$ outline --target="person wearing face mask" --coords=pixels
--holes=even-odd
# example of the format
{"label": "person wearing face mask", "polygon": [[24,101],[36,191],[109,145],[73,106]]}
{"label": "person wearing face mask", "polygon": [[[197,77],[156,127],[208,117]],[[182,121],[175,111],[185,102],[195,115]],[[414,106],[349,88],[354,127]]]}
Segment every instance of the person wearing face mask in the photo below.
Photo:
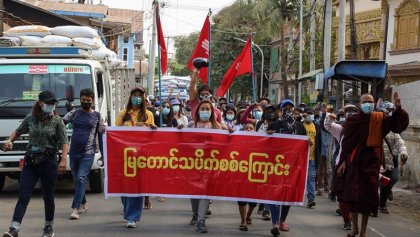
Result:
{"label": "person wearing face mask", "polygon": [[[189,123],[188,128],[214,129],[222,129],[222,127],[216,120],[213,104],[208,100],[202,100],[199,104],[194,117],[195,119]],[[190,222],[191,225],[197,225],[197,231],[200,233],[207,233],[207,228],[205,222],[207,212],[208,213],[210,201],[209,199],[191,199],[191,205],[193,214],[192,218]]]}
{"label": "person wearing face mask", "polygon": [[[276,107],[281,111],[281,115],[280,119],[270,124],[267,129],[267,134],[280,133],[285,134],[306,135],[306,131],[302,123],[295,121],[292,115],[293,115],[294,108],[295,106],[293,101],[289,99],[285,99]],[[271,234],[276,236],[280,235],[280,231],[289,231],[289,228],[286,222],[287,217],[289,213],[290,207],[289,205],[283,205],[281,206],[277,205],[269,204],[267,205],[270,210],[272,219],[272,223],[273,227],[271,230]]]}
{"label": "person wearing face mask", "polygon": [[184,127],[187,127],[189,122],[188,119],[188,118],[184,113],[183,107],[181,103],[178,99],[172,99],[170,102],[174,117],[177,120],[178,126],[181,125]]}
{"label": "person wearing face mask", "polygon": [[[189,97],[191,99],[187,102],[187,106],[191,107],[191,111],[192,119],[195,120],[195,115],[198,108],[199,103],[203,100],[206,100],[213,101],[213,89],[209,86],[205,84],[200,87],[197,92],[197,86],[199,70],[196,67],[191,74],[191,78],[189,92]],[[225,126],[222,117],[222,112],[217,108],[213,105],[216,118],[216,121],[220,124]]]}
{"label": "person wearing face mask", "polygon": [[177,127],[178,125],[177,119],[174,117],[174,113],[171,106],[170,105],[167,101],[164,101],[162,107],[162,112],[161,110],[162,115],[162,119],[163,123],[160,127]]}
{"label": "person wearing face mask", "polygon": [[237,122],[236,117],[236,108],[232,106],[227,106],[225,112],[223,116],[224,117],[225,123],[229,129],[231,129],[235,130],[234,128]]}
{"label": "person wearing face mask", "polygon": [[270,104],[271,104],[270,99],[263,97],[264,98],[260,98],[258,101],[258,102],[262,107],[264,111]]}
{"label": "person wearing face mask", "polygon": [[[45,211],[45,222],[42,237],[50,237],[54,236],[53,228],[55,209],[54,192],[59,172],[66,172],[68,145],[68,139],[65,127],[61,117],[57,113],[55,109],[57,101],[53,92],[49,91],[43,91],[38,95],[39,100],[34,105],[30,114],[26,116],[15,132],[10,135],[8,139],[4,141],[3,151],[8,151],[13,150],[13,143],[21,134],[29,134],[29,140],[26,154],[19,181],[19,194],[17,203],[15,207],[12,222],[9,229],[3,236],[12,237],[17,237],[24,216],[37,180],[41,179]],[[61,160],[57,162],[57,152],[62,149]],[[32,157],[36,157],[37,162],[33,162]]]}
{"label": "person wearing face mask", "polygon": [[308,199],[307,207],[310,208],[314,207],[316,205],[315,200],[315,188],[316,168],[316,161],[318,158],[318,154],[320,139],[320,130],[319,126],[313,123],[314,118],[314,114],[312,109],[306,106],[304,110],[302,116],[304,121],[303,125],[306,131],[307,136],[310,138],[310,148],[309,163],[307,181],[307,201]]}
{"label": "person wearing face mask", "polygon": [[[263,113],[263,109],[261,105],[257,103],[255,103],[248,106],[248,107],[242,115],[240,120],[242,124],[252,123],[255,126],[262,118]],[[250,114],[252,118],[248,118],[250,117]]]}
{"label": "person wearing face mask", "polygon": [[72,110],[64,116],[63,120],[65,124],[72,124],[73,132],[71,139],[71,144],[69,153],[70,157],[70,165],[75,185],[75,192],[73,198],[73,202],[71,206],[72,210],[70,217],[72,219],[79,219],[79,214],[85,213],[87,209],[85,194],[87,179],[93,163],[97,145],[96,144],[96,136],[98,135],[98,131],[102,133],[105,131],[105,123],[100,113],[93,110],[95,94],[91,89],[81,89],[80,94],[81,108]]}
{"label": "person wearing face mask", "polygon": [[[399,167],[405,164],[408,159],[407,149],[405,145],[404,141],[398,133],[389,132],[384,139],[383,145],[384,149],[384,165],[381,170],[382,175],[390,178],[390,183],[386,186],[380,184],[380,196],[379,211],[385,214],[389,214],[387,207],[387,200],[393,200],[392,189],[394,185],[398,182],[399,176]],[[378,110],[384,112],[385,115],[392,117],[395,110],[395,107],[393,103],[385,101],[380,106]]]}
{"label": "person wearing face mask", "polygon": [[[146,100],[145,91],[143,87],[135,87],[131,90],[130,95],[125,109],[119,112],[115,124],[117,126],[140,127],[149,127],[152,129],[156,129],[157,127],[154,123],[154,116],[150,111],[146,109]],[[142,211],[143,201],[143,197],[121,197],[121,200],[124,207],[124,217],[127,221],[126,226],[128,228],[136,228],[136,223],[140,220]],[[145,200],[145,209],[151,209],[151,205],[150,201]]]}
{"label": "person wearing face mask", "polygon": [[[379,193],[378,195],[380,167],[382,163],[383,144],[383,140],[390,131],[394,133],[401,133],[406,129],[409,123],[408,114],[401,107],[401,103],[397,93],[394,93],[395,112],[390,116],[384,115],[383,112],[374,112],[374,99],[372,95],[368,94],[362,95],[359,100],[361,111],[348,117],[343,125],[343,136],[341,144],[341,150],[337,173],[337,177],[334,189],[342,197],[341,201],[349,203],[352,216],[352,222],[353,228],[348,234],[348,236],[366,236],[366,231],[370,212],[375,207],[379,205]],[[358,228],[358,213],[362,213],[361,229]]]}

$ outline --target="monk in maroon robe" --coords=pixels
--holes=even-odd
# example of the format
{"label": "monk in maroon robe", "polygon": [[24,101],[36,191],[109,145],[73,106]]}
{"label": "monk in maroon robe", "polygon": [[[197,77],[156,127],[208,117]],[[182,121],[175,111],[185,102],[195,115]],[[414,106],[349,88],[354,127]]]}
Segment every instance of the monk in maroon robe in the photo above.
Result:
{"label": "monk in maroon robe", "polygon": [[343,125],[343,138],[341,146],[340,160],[338,165],[337,174],[338,177],[335,189],[342,202],[349,203],[352,216],[353,230],[347,235],[351,237],[359,234],[358,221],[358,213],[362,213],[362,222],[359,236],[366,237],[366,230],[370,211],[379,204],[379,196],[378,192],[379,184],[379,175],[380,167],[383,161],[383,152],[382,141],[389,132],[400,133],[406,129],[409,123],[408,114],[401,107],[401,103],[396,92],[394,98],[396,109],[392,116],[388,116],[380,112],[374,112],[374,98],[369,94],[365,94],[360,97],[360,101],[361,111],[348,117]]}

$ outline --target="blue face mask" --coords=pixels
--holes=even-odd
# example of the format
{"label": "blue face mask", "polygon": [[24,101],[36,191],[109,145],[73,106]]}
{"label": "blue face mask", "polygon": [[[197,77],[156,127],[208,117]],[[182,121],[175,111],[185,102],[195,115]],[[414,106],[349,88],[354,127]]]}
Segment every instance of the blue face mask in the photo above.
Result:
{"label": "blue face mask", "polygon": [[168,108],[163,108],[162,112],[164,116],[165,115],[168,115],[170,113],[170,109]]}
{"label": "blue face mask", "polygon": [[131,99],[132,104],[136,106],[137,106],[141,105],[142,101],[142,98],[137,96],[133,96]]}
{"label": "blue face mask", "polygon": [[234,119],[234,115],[230,114],[228,115],[226,115],[226,119],[230,121],[232,121]]}
{"label": "blue face mask", "polygon": [[205,121],[209,121],[211,114],[211,112],[209,111],[199,111],[199,114],[200,120]]}
{"label": "blue face mask", "polygon": [[43,104],[42,109],[44,113],[48,114],[52,113],[53,110],[54,112],[55,106],[56,105]]}
{"label": "blue face mask", "polygon": [[259,111],[254,111],[253,116],[255,119],[260,120],[261,120],[263,112]]}
{"label": "blue face mask", "polygon": [[374,104],[372,103],[365,103],[361,104],[361,109],[363,113],[367,114],[371,114],[373,112],[374,108]]}
{"label": "blue face mask", "polygon": [[172,108],[174,113],[178,113],[180,109],[179,105],[174,105]]}

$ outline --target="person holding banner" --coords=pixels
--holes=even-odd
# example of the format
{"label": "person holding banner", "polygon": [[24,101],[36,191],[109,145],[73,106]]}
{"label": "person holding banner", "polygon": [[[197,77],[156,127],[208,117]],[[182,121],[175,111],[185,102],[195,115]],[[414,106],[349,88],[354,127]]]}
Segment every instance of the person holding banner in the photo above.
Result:
{"label": "person holding banner", "polygon": [[[117,126],[129,126],[136,127],[134,126],[149,127],[156,130],[157,126],[154,123],[154,117],[152,113],[146,107],[146,100],[145,91],[143,87],[136,87],[131,90],[129,100],[125,109],[119,112],[115,124]],[[138,221],[140,221],[142,211],[143,203],[143,197],[121,197],[122,203],[124,207],[124,217],[127,221],[126,226],[128,228],[135,228]]]}
{"label": "person holding banner", "polygon": [[[209,100],[203,100],[199,102],[197,110],[195,111],[194,120],[189,123],[188,127],[193,128],[216,129],[222,129],[221,125],[216,121],[215,109],[212,104]],[[191,225],[197,225],[197,231],[200,233],[207,233],[207,228],[205,222],[206,215],[209,209],[210,200],[206,199],[191,199],[191,205],[193,213],[192,218],[190,222]]]}
{"label": "person holding banner", "polygon": [[[293,101],[289,99],[285,99],[278,105],[278,109],[281,110],[281,119],[269,125],[267,129],[267,134],[280,133],[285,134],[306,135],[306,131],[302,123],[295,121],[293,117],[293,113],[295,105]],[[275,205],[269,204],[267,205],[271,212],[273,228],[271,229],[271,233],[274,237],[280,235],[280,231],[289,231],[289,227],[285,222],[289,212],[290,206],[286,205],[282,205],[280,211],[280,205]]]}

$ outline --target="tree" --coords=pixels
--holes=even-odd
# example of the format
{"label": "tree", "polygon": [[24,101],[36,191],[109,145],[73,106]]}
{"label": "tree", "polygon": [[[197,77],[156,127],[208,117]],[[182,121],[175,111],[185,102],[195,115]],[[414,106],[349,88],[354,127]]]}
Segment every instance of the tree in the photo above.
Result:
{"label": "tree", "polygon": [[272,37],[279,36],[280,34],[280,42],[279,57],[281,80],[282,85],[285,99],[289,97],[288,91],[287,74],[288,54],[287,47],[285,47],[285,29],[286,21],[290,21],[296,19],[300,1],[298,0],[284,0],[280,1],[276,0],[258,0],[253,10],[253,14],[262,24],[268,31]]}
{"label": "tree", "polygon": [[179,36],[175,37],[175,41],[174,45],[176,49],[175,58],[175,60],[169,62],[169,66],[172,71],[172,74],[182,76],[187,76],[191,73],[187,67],[187,64],[190,57],[193,51],[199,36],[199,32],[194,32],[186,36]]}

